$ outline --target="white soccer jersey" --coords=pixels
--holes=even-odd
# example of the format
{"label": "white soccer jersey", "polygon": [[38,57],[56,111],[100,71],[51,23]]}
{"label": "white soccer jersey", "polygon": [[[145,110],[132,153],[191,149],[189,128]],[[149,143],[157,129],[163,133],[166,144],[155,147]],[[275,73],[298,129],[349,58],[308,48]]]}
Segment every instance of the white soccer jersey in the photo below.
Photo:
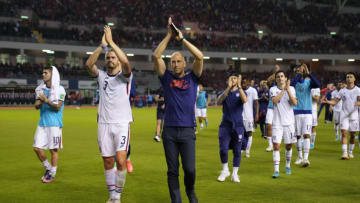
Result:
{"label": "white soccer jersey", "polygon": [[[293,110],[293,106],[290,103],[290,99],[288,94],[286,90],[278,103],[276,105],[274,104],[273,120],[272,125],[275,126],[285,126],[294,125],[295,123],[295,118]],[[270,97],[272,98],[278,95],[281,91],[277,86],[275,86],[270,88]],[[290,91],[292,95],[292,96],[296,98],[296,94],[295,89],[294,87],[290,86]]]}
{"label": "white soccer jersey", "polygon": [[[343,102],[341,99],[337,104],[333,106],[333,111],[340,112],[342,108],[342,104]],[[333,92],[332,90],[331,97],[332,100],[337,98],[337,96],[339,93],[339,91],[338,90],[334,90]]]}
{"label": "white soccer jersey", "polygon": [[[320,98],[320,88],[314,88],[310,90],[312,91],[311,92],[312,96],[319,96]],[[313,114],[315,112],[317,112],[317,102],[313,100],[312,103],[312,110]]]}
{"label": "white soccer jersey", "polygon": [[340,116],[342,118],[346,117],[350,119],[348,120],[357,120],[358,118],[358,109],[355,105],[358,96],[360,96],[360,88],[356,86],[355,85],[353,89],[344,88],[339,91],[339,93],[336,98],[341,99],[343,102],[342,108]]}
{"label": "white soccer jersey", "polygon": [[114,76],[109,75],[105,72],[103,70],[99,70],[99,74],[97,78],[99,85],[99,94],[100,98],[98,110],[98,123],[120,123],[131,122],[133,121],[131,108],[129,99],[130,93],[131,83],[133,76],[132,72],[129,78],[125,77],[121,72]]}
{"label": "white soccer jersey", "polygon": [[247,98],[247,102],[243,104],[243,112],[242,117],[243,115],[243,120],[249,120],[253,121],[254,119],[253,108],[253,104],[255,100],[258,100],[258,94],[255,88],[251,87],[248,87],[247,91],[246,89],[245,91]]}

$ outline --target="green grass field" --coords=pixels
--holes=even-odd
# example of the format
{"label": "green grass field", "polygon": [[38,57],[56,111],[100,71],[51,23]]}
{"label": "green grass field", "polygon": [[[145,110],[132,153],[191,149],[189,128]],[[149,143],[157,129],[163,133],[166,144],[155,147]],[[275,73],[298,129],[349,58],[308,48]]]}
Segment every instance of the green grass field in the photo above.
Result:
{"label": "green grass field", "polygon": [[[197,134],[196,159],[197,171],[196,192],[201,203],[269,202],[360,202],[360,178],[359,174],[360,164],[360,157],[358,145],[356,144],[354,160],[341,161],[341,144],[334,139],[333,124],[324,124],[322,115],[319,123],[315,150],[311,150],[310,157],[311,164],[309,168],[302,168],[292,164],[292,175],[284,175],[285,163],[283,146],[281,153],[280,178],[275,180],[271,178],[273,171],[272,153],[264,152],[268,142],[261,138],[259,127],[254,136],[251,158],[243,158],[241,164],[239,172],[241,183],[233,183],[228,179],[223,184],[216,181],[221,169],[220,159],[218,153],[218,126],[222,116],[220,108],[208,109],[209,127]],[[37,123],[39,119],[39,112],[31,109],[20,109],[16,110],[0,109],[0,127],[1,131],[0,142],[0,203],[15,202],[105,202],[108,198],[108,193],[106,188],[102,160],[100,156],[97,144],[96,108],[83,108],[79,110],[67,108],[64,112],[64,125],[63,134],[64,148],[60,153],[58,171],[54,182],[47,184],[41,183],[40,179],[44,171],[43,167],[32,150],[33,138]],[[155,108],[148,109],[134,109],[133,113],[135,120],[131,127],[131,141],[132,153],[131,157],[135,172],[128,174],[122,199],[122,203],[159,203],[170,202],[167,184],[166,170],[167,170],[162,143],[153,142],[155,127]],[[180,179],[183,198],[183,202],[188,202],[184,191],[183,176],[181,172]],[[297,154],[294,146],[293,151],[293,161],[295,161]],[[232,152],[229,152],[230,167],[232,160]]]}

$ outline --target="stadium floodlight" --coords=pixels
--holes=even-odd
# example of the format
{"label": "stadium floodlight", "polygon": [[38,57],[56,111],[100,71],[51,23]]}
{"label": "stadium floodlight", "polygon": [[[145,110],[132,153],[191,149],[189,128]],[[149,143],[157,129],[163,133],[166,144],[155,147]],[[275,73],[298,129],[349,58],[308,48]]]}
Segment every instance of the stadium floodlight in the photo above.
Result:
{"label": "stadium floodlight", "polygon": [[240,60],[244,61],[248,59],[246,57],[242,57],[241,56]]}
{"label": "stadium floodlight", "polygon": [[262,30],[258,30],[258,34],[263,34],[263,31]]}
{"label": "stadium floodlight", "polygon": [[338,33],[334,32],[330,32],[330,35],[336,35]]}
{"label": "stadium floodlight", "polygon": [[276,61],[283,61],[283,58],[276,58]]}
{"label": "stadium floodlight", "polygon": [[41,51],[47,53],[52,50],[43,49],[45,50],[43,50]]}
{"label": "stadium floodlight", "polygon": [[171,58],[171,55],[166,55],[166,58]]}
{"label": "stadium floodlight", "polygon": [[210,57],[208,56],[204,56],[203,59],[210,59]]}
{"label": "stadium floodlight", "polygon": [[110,26],[114,26],[114,23],[110,22],[108,22],[107,25]]}
{"label": "stadium floodlight", "polygon": [[21,19],[29,19],[29,17],[24,15],[25,16],[21,16]]}
{"label": "stadium floodlight", "polygon": [[163,55],[160,56],[163,58],[165,58],[165,56]]}
{"label": "stadium floodlight", "polygon": [[86,52],[87,55],[92,55],[94,53],[92,52]]}
{"label": "stadium floodlight", "polygon": [[232,60],[238,60],[238,57],[232,57]]}
{"label": "stadium floodlight", "polygon": [[348,62],[354,62],[356,60],[354,59],[348,59]]}
{"label": "stadium floodlight", "polygon": [[132,53],[129,53],[125,55],[129,56],[134,56],[134,54]]}
{"label": "stadium floodlight", "polygon": [[190,27],[186,27],[185,29],[186,31],[190,31],[192,29]]}
{"label": "stadium floodlight", "polygon": [[51,50],[50,50],[46,53],[50,54],[54,54],[55,52]]}
{"label": "stadium floodlight", "polygon": [[315,58],[311,60],[315,62],[319,61],[319,59]]}

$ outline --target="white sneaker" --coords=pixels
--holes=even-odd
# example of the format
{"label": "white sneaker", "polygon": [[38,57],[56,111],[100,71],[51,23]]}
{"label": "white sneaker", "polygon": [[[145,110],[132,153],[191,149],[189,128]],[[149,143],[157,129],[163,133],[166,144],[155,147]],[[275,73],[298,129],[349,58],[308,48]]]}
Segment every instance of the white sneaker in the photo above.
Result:
{"label": "white sneaker", "polygon": [[353,153],[349,153],[349,158],[354,158],[354,157]]}
{"label": "white sneaker", "polygon": [[266,152],[270,152],[274,149],[273,148],[272,146],[268,146],[266,149]]}
{"label": "white sneaker", "polygon": [[236,174],[232,174],[231,181],[234,182],[239,183],[240,181],[239,176]]}
{"label": "white sneaker", "polygon": [[230,176],[230,172],[228,171],[221,171],[221,172],[218,178],[216,179],[220,182],[224,182],[227,177]]}
{"label": "white sneaker", "polygon": [[245,157],[248,158],[250,157],[250,152],[251,151],[247,150],[245,152]]}
{"label": "white sneaker", "polygon": [[299,158],[297,158],[295,162],[296,165],[299,165],[303,163],[303,159]]}
{"label": "white sneaker", "polygon": [[161,140],[160,136],[156,135],[154,138],[154,139],[156,142],[160,142]]}

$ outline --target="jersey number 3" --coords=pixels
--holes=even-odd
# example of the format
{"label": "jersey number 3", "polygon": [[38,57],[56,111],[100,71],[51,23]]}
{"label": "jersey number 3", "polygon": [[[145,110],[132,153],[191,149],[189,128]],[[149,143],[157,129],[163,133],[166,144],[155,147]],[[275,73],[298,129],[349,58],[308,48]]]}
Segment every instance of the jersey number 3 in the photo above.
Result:
{"label": "jersey number 3", "polygon": [[105,91],[108,85],[108,81],[104,81],[104,86],[103,88]]}

